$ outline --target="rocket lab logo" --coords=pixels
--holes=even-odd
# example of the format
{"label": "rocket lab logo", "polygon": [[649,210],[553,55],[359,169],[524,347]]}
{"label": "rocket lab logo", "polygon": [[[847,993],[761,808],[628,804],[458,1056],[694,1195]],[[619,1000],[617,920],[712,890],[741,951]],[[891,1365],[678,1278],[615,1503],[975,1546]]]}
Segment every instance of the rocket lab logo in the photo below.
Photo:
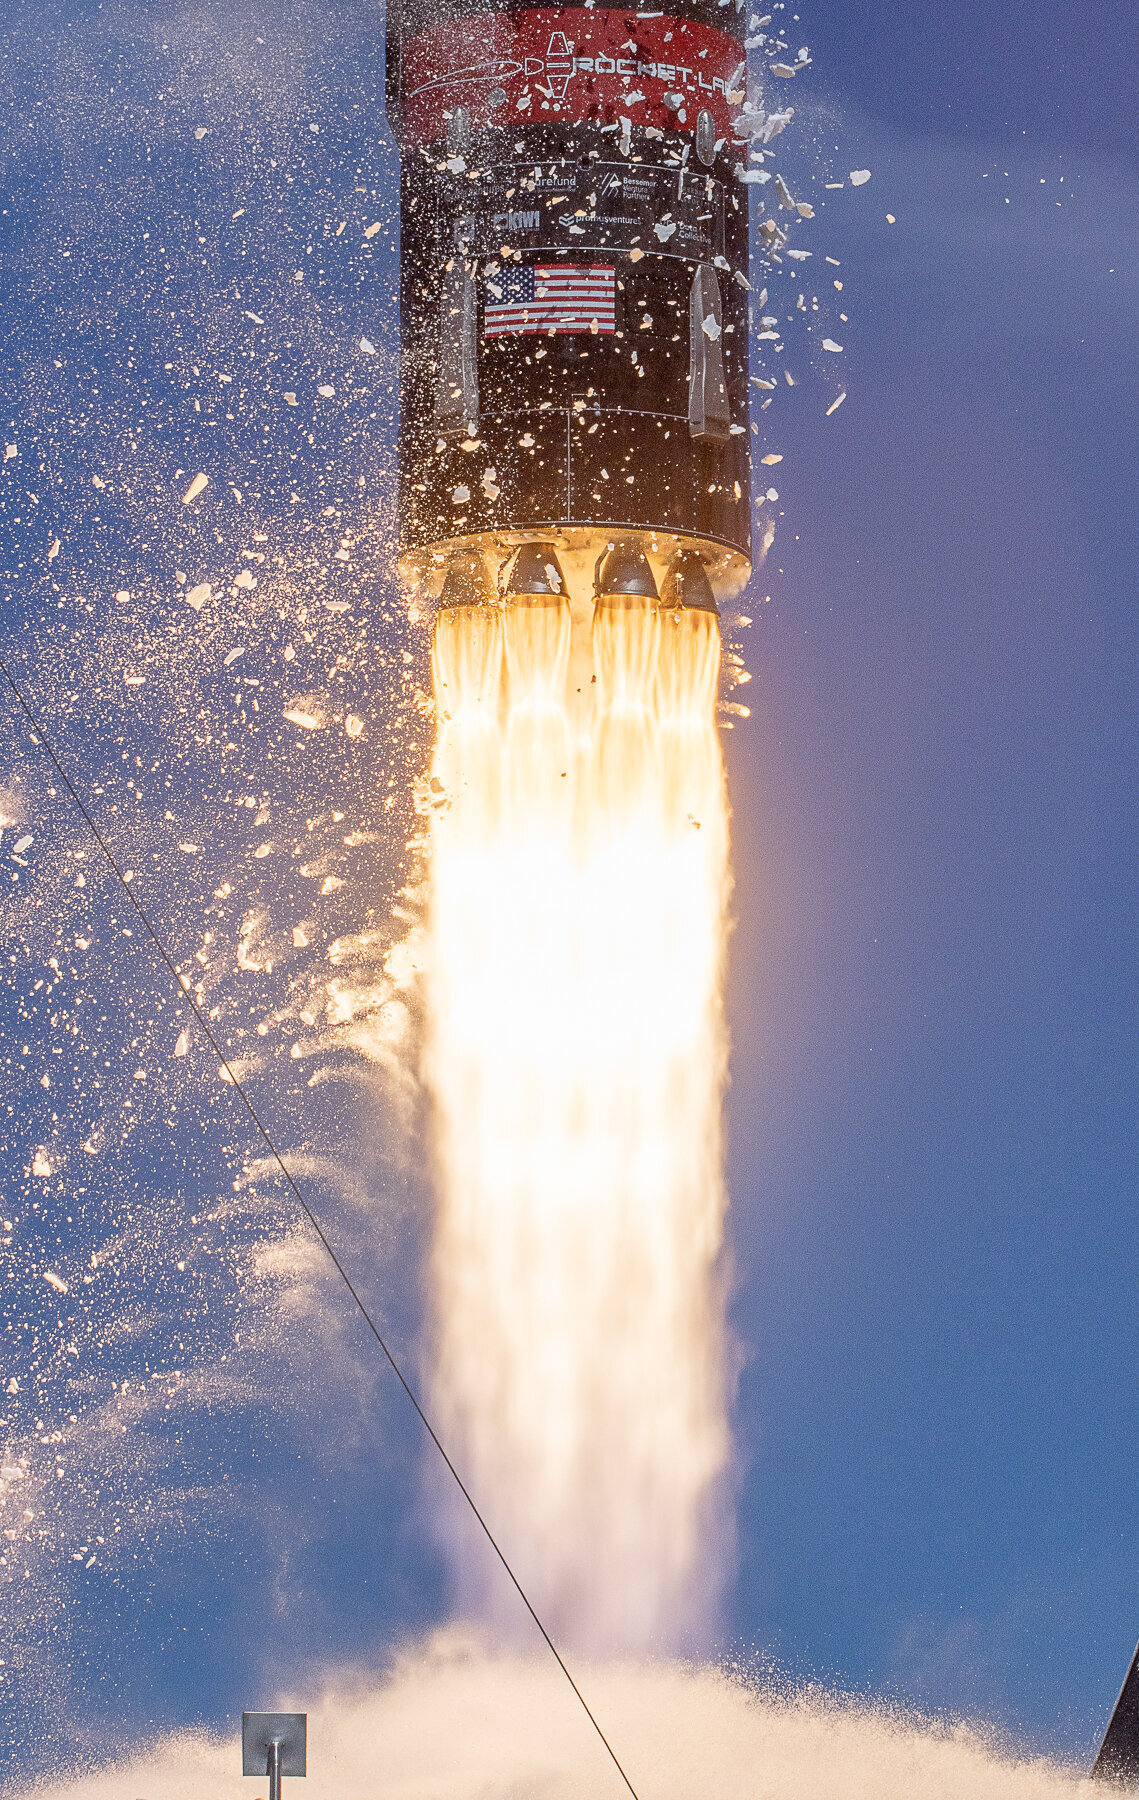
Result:
{"label": "rocket lab logo", "polygon": [[567,123],[617,124],[623,119],[670,130],[694,130],[700,110],[709,111],[718,134],[726,134],[743,92],[735,91],[742,73],[741,45],[729,33],[693,20],[681,20],[666,14],[631,16],[612,8],[567,7],[479,14],[433,26],[403,46],[403,94],[406,127],[423,143],[439,141],[454,105],[466,107],[473,125],[524,123],[552,115]]}
{"label": "rocket lab logo", "polygon": [[[550,99],[558,103],[564,102],[569,83],[575,72],[574,52],[576,47],[560,32],[553,32],[550,36],[544,59],[533,72],[535,76],[540,72],[545,76],[544,86]],[[532,63],[538,63],[538,59],[526,58],[526,73],[530,75]]]}
{"label": "rocket lab logo", "polygon": [[434,90],[487,85],[501,91],[502,85],[520,76],[535,85],[540,93],[559,105],[565,102],[568,85],[575,72],[575,45],[561,31],[551,32],[544,56],[503,57],[476,62],[464,67],[450,69],[410,88],[407,95],[408,101],[414,101]]}

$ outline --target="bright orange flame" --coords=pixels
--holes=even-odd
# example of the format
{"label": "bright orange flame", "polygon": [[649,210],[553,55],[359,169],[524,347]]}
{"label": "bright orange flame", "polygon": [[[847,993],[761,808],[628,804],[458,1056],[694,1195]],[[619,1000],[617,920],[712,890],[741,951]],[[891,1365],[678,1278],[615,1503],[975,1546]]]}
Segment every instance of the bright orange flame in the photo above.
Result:
{"label": "bright orange flame", "polygon": [[[592,1650],[668,1649],[692,1640],[715,1616],[721,1527],[720,1482],[728,1456],[718,1267],[723,1215],[720,1114],[726,1055],[721,1006],[727,891],[727,808],[715,713],[719,658],[718,622],[705,612],[599,607],[592,618],[593,683],[588,679],[588,609],[574,628],[567,601],[450,609],[440,614],[432,659],[439,724],[433,773],[447,796],[433,818],[427,961],[428,1036],[424,1069],[433,1104],[438,1197],[432,1254],[432,1402],[481,1507],[543,1614],[565,1639]],[[488,1616],[502,1579],[483,1571],[464,1578],[466,1604]]]}

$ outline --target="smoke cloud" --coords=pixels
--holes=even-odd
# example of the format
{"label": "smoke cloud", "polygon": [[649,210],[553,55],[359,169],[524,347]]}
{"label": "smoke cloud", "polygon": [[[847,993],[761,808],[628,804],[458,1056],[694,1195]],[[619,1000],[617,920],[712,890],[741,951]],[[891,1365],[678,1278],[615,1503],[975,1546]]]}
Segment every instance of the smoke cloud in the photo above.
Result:
{"label": "smoke cloud", "polygon": [[[1049,1760],[1018,1756],[976,1726],[940,1723],[810,1691],[783,1692],[710,1667],[612,1664],[574,1670],[643,1800],[933,1800],[1072,1800],[1091,1791],[1089,1782]],[[385,1680],[343,1679],[309,1708],[309,1775],[296,1800],[514,1800],[522,1794],[552,1800],[613,1800],[625,1790],[563,1678],[552,1664],[491,1656],[454,1631],[403,1657]],[[36,1800],[158,1800],[265,1800],[266,1784],[242,1780],[237,1733],[225,1739],[180,1733],[110,1768],[34,1789]]]}

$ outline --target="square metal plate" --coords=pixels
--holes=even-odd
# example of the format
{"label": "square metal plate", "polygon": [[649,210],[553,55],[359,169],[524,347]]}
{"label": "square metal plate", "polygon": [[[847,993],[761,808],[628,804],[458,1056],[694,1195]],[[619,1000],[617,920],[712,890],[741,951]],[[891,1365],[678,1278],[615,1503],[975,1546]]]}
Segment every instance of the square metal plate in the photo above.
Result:
{"label": "square metal plate", "polygon": [[269,1748],[274,1741],[280,1745],[280,1771],[283,1776],[306,1776],[307,1715],[303,1713],[246,1713],[242,1716],[242,1741],[243,1775],[266,1777]]}

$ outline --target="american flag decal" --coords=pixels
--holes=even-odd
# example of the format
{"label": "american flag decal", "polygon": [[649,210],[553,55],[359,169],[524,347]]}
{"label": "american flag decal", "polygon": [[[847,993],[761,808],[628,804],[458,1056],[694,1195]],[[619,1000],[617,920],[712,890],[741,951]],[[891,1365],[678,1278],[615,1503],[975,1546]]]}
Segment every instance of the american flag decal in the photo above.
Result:
{"label": "american flag decal", "polygon": [[611,266],[546,265],[523,263],[488,277],[484,319],[484,338],[531,333],[563,333],[580,332],[615,333],[615,269]]}

